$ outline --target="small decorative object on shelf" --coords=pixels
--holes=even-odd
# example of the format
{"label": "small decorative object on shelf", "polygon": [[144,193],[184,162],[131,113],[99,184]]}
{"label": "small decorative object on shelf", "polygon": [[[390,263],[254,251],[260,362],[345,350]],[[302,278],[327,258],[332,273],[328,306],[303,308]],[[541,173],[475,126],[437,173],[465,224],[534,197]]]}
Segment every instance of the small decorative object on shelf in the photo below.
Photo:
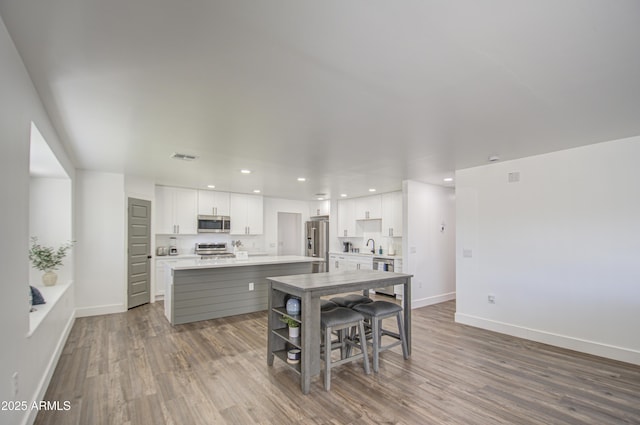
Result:
{"label": "small decorative object on shelf", "polygon": [[285,316],[283,316],[280,320],[288,325],[289,335],[290,338],[299,338],[300,336],[300,323],[289,317]]}
{"label": "small decorative object on shelf", "polygon": [[300,304],[301,305],[300,299],[295,297],[292,297],[287,300],[286,304],[286,308],[287,314],[294,315],[299,315],[301,310]]}
{"label": "small decorative object on shelf", "polygon": [[291,364],[296,364],[300,362],[301,350],[299,349],[289,349],[287,353],[287,362]]}
{"label": "small decorative object on shelf", "polygon": [[53,271],[58,269],[63,264],[62,261],[66,255],[68,250],[72,247],[75,241],[69,242],[60,246],[57,250],[52,247],[48,247],[38,244],[38,240],[37,237],[32,237],[31,240],[32,244],[29,253],[29,258],[34,268],[45,272],[42,278],[44,286],[52,286],[56,284],[57,280],[57,274]]}

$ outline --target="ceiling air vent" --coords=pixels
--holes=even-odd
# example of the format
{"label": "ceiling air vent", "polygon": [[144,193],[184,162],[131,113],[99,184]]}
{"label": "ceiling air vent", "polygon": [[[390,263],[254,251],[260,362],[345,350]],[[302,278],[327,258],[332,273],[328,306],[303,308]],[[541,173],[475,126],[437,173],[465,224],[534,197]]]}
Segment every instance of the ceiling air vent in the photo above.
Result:
{"label": "ceiling air vent", "polygon": [[192,155],[174,152],[170,157],[174,159],[177,159],[187,161],[192,161],[197,159],[199,157]]}

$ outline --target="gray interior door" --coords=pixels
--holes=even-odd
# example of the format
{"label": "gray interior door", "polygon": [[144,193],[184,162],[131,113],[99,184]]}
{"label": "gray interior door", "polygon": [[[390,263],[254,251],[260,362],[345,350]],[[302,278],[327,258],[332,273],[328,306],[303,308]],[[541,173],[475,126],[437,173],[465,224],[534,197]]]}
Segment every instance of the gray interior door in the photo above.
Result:
{"label": "gray interior door", "polygon": [[150,235],[151,205],[151,201],[129,198],[128,203],[128,309],[150,302]]}

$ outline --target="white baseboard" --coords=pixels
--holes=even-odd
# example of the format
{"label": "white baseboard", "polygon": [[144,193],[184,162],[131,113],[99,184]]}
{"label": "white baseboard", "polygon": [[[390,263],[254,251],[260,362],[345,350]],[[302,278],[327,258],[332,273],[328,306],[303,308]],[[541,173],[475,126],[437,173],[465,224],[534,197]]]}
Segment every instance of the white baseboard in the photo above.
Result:
{"label": "white baseboard", "polygon": [[[44,400],[45,394],[67,340],[75,321],[75,313],[72,312],[59,339],[57,344],[44,373],[37,387],[33,400]],[[37,409],[30,409],[28,414],[24,416],[22,423],[23,425],[34,424],[38,411]]]}
{"label": "white baseboard", "polygon": [[110,305],[104,305],[100,306],[86,307],[76,308],[76,317],[86,317],[117,313],[126,312],[126,307],[121,304],[112,304]]}
{"label": "white baseboard", "polygon": [[452,300],[456,298],[456,294],[454,291],[450,293],[442,294],[434,296],[418,299],[412,298],[411,303],[412,309],[423,307],[436,304],[443,302]]}
{"label": "white baseboard", "polygon": [[633,364],[640,365],[640,351],[630,349],[572,337],[524,327],[461,313],[455,313],[455,321],[459,323],[538,342],[572,350]]}

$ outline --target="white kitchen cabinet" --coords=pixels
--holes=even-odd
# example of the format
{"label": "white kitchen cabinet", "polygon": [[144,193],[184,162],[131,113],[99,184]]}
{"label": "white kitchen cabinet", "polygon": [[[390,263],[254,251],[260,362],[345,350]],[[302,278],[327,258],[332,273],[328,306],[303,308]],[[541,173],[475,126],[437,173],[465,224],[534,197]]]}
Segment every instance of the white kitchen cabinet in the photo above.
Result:
{"label": "white kitchen cabinet", "polygon": [[354,212],[355,204],[354,200],[339,200],[338,203],[337,237],[356,237],[356,225],[354,216]]}
{"label": "white kitchen cabinet", "polygon": [[330,201],[326,200],[324,201],[316,201],[310,202],[309,213],[310,217],[317,216],[326,216],[330,215]]}
{"label": "white kitchen cabinet", "polygon": [[336,254],[329,254],[330,271],[338,271],[361,270],[373,270],[373,257],[369,255],[357,255],[344,253],[344,255]]}
{"label": "white kitchen cabinet", "polygon": [[352,256],[348,258],[349,265],[348,268],[350,270],[373,270],[373,260],[372,256]]}
{"label": "white kitchen cabinet", "polygon": [[381,195],[374,195],[360,198],[354,198],[354,217],[356,220],[371,219],[381,219]]}
{"label": "white kitchen cabinet", "polygon": [[227,192],[223,192],[207,190],[198,190],[198,215],[213,215],[230,216],[230,194]]}
{"label": "white kitchen cabinet", "polygon": [[[395,259],[394,262],[394,272],[399,273],[403,273],[403,263],[401,259]],[[404,289],[403,285],[395,285],[394,288],[394,293],[396,294],[397,298],[402,298],[403,294],[403,289]]]}
{"label": "white kitchen cabinet", "polygon": [[352,268],[352,264],[349,260],[347,256],[340,255],[336,254],[329,254],[329,270],[330,272],[334,271],[338,271],[355,270],[355,268]]}
{"label": "white kitchen cabinet", "polygon": [[171,260],[163,259],[166,257],[162,257],[162,259],[158,258],[155,259],[155,274],[154,278],[155,286],[154,296],[165,296],[165,281],[166,277],[165,272],[165,265],[168,264],[175,263],[179,260]]}
{"label": "white kitchen cabinet", "polygon": [[234,235],[259,235],[263,233],[263,196],[255,195],[234,194],[233,192],[230,196],[230,207],[231,229],[230,233]]}
{"label": "white kitchen cabinet", "polygon": [[197,234],[197,211],[198,199],[196,190],[163,186],[156,186],[155,197],[155,215],[156,221],[155,230],[156,234]]}
{"label": "white kitchen cabinet", "polygon": [[402,192],[392,192],[381,195],[382,221],[382,236],[397,237],[402,237],[402,218],[403,214],[402,205]]}

